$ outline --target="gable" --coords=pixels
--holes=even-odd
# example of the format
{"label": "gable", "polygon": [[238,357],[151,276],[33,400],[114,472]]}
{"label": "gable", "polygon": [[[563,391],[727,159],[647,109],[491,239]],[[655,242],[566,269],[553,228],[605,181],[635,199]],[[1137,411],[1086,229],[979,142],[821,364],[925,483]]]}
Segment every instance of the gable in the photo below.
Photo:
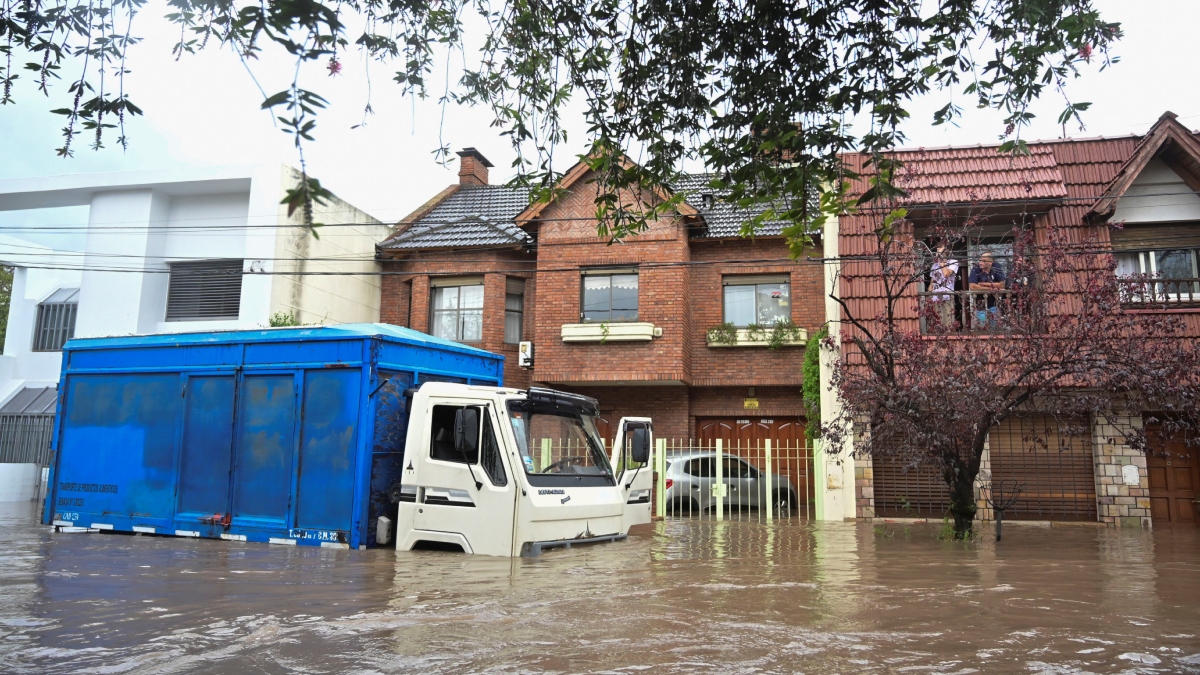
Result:
{"label": "gable", "polygon": [[1147,163],[1116,203],[1110,222],[1138,223],[1157,222],[1200,221],[1200,194],[1190,187],[1181,175],[1161,159],[1155,158]]}
{"label": "gable", "polygon": [[[550,203],[542,206],[538,215],[539,225],[538,240],[544,242],[567,240],[594,239],[600,241],[607,241],[597,236],[596,203],[598,188],[593,181],[594,172],[588,170],[573,181],[562,196]],[[652,239],[675,238],[681,233],[681,222],[679,217],[665,214],[657,220],[650,222],[650,228],[627,241]],[[631,194],[623,201],[632,209],[646,208],[662,203],[662,199],[655,193],[644,193],[641,198],[645,200],[645,205],[639,205]]]}

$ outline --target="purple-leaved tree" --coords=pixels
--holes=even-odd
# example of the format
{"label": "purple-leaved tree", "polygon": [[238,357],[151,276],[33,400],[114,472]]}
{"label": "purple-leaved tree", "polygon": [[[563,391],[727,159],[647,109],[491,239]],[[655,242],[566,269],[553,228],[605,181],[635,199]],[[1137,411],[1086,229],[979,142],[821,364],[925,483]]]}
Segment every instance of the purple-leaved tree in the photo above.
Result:
{"label": "purple-leaved tree", "polygon": [[[933,209],[916,232],[906,209],[891,206],[874,209],[877,218],[848,217],[864,231],[842,233],[870,242],[865,253],[845,258],[831,297],[841,309],[840,344],[826,344],[841,351],[833,368],[832,385],[842,402],[840,412],[822,426],[827,451],[837,454],[852,441],[856,453],[911,467],[931,467],[939,471],[946,484],[956,538],[970,537],[976,512],[975,485],[989,432],[1006,419],[1027,415],[1047,416],[1057,422],[1057,433],[1025,440],[1053,444],[1071,436],[1090,435],[1093,418],[1126,419],[1127,412],[1157,411],[1164,434],[1193,429],[1200,395],[1200,354],[1177,314],[1129,311],[1154,305],[1164,282],[1146,277],[1118,278],[1106,235],[1086,227],[1033,226],[1025,215],[1012,216],[1012,261],[1006,264],[1007,281],[984,289],[938,291],[929,281],[943,267],[947,252],[977,233],[982,220],[978,209]],[[1146,450],[1146,437],[1139,424],[1129,424],[1120,429],[1129,445]]]}

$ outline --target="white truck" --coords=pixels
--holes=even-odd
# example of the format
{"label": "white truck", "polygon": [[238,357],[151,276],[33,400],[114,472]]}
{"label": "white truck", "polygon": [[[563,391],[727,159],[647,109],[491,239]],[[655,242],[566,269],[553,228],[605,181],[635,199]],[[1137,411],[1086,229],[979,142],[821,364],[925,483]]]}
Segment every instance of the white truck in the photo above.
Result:
{"label": "white truck", "polygon": [[[428,382],[409,392],[412,397],[401,480],[389,487],[389,498],[397,505],[395,533],[397,549],[442,548],[496,556],[536,556],[546,549],[624,539],[633,525],[651,522],[653,424],[649,418],[622,418],[608,452],[595,424],[600,411],[594,398],[537,387],[526,390],[435,382]],[[380,527],[378,536],[386,537],[390,528]]]}

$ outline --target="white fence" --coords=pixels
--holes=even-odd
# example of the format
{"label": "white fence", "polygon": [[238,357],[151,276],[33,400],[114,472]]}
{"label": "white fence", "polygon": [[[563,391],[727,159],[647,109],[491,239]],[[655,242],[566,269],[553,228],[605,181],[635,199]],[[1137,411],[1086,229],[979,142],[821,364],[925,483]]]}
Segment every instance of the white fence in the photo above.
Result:
{"label": "white fence", "polygon": [[658,439],[656,445],[655,515],[660,517],[723,520],[727,518],[769,521],[777,519],[808,518],[813,515],[813,456],[811,447],[804,442],[794,443],[767,440],[743,442],[716,440]]}

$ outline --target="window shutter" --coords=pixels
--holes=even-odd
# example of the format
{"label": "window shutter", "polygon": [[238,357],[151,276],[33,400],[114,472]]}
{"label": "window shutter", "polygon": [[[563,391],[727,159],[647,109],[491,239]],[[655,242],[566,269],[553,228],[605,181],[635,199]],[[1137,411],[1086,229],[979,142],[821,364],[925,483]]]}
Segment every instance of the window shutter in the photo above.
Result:
{"label": "window shutter", "polygon": [[791,279],[789,274],[770,274],[768,275],[732,275],[723,277],[723,285],[745,285],[768,284],[789,284]]}
{"label": "window shutter", "polygon": [[166,317],[167,321],[238,319],[240,307],[240,298],[243,274],[243,259],[230,260],[215,260],[171,263]]}
{"label": "window shutter", "polygon": [[1110,229],[1110,236],[1114,250],[1121,251],[1200,248],[1200,222],[1138,225],[1126,225],[1123,229]]}

